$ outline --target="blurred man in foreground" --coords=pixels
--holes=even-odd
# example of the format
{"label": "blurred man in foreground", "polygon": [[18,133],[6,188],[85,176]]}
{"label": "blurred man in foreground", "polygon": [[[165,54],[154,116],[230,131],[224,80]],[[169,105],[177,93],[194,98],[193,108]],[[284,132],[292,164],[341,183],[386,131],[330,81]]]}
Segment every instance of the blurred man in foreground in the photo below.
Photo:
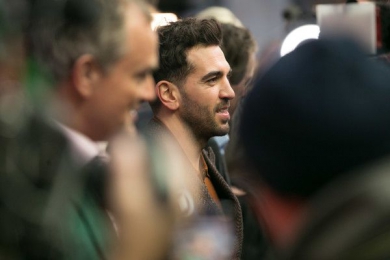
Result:
{"label": "blurred man in foreground", "polygon": [[267,73],[256,82],[244,105],[241,127],[241,134],[247,158],[253,170],[247,173],[247,189],[250,193],[250,201],[273,247],[270,259],[387,259],[390,255],[388,244],[390,207],[388,202],[390,198],[389,188],[390,120],[388,116],[390,112],[390,89],[388,85],[390,78],[388,69],[370,61],[356,45],[348,41],[320,40],[304,44],[278,61]]}
{"label": "blurred man in foreground", "polygon": [[76,1],[68,1],[63,8],[64,16],[60,17],[48,14],[44,17],[36,17],[31,32],[31,49],[34,56],[52,77],[54,88],[54,112],[53,117],[67,130],[75,131],[93,141],[107,140],[111,136],[123,128],[131,120],[130,111],[138,108],[140,101],[151,101],[154,97],[152,71],[158,64],[158,58],[157,37],[150,27],[151,18],[145,6],[138,1],[103,1],[99,2],[84,0],[84,5],[78,6]]}
{"label": "blurred man in foreground", "polygon": [[[113,147],[115,156],[111,175],[107,174],[105,164],[93,163],[100,153],[95,141],[107,140],[131,124],[130,110],[135,110],[141,101],[154,99],[152,71],[158,64],[157,37],[150,27],[150,16],[142,2],[135,1],[51,1],[39,0],[32,3],[30,12],[22,17],[29,17],[27,41],[29,61],[35,65],[27,72],[26,83],[29,91],[35,92],[36,99],[32,110],[17,114],[18,103],[9,104],[8,114],[3,114],[1,122],[0,207],[1,215],[0,258],[11,259],[123,259],[157,259],[159,249],[137,251],[137,241],[146,246],[145,240],[158,247],[160,241],[156,241],[131,228],[133,219],[139,228],[151,226],[147,218],[139,217],[152,211],[151,216],[163,221],[154,224],[170,226],[164,210],[157,210],[154,198],[154,185],[148,185],[148,169],[134,164],[135,173],[130,184],[128,172],[132,168],[117,162],[128,154],[116,155],[117,148]],[[140,152],[129,154],[139,161],[146,160],[143,146],[131,141]],[[145,196],[146,203],[131,203],[129,196]],[[137,183],[146,188],[136,194],[131,193],[131,187]],[[110,218],[107,209],[114,217],[114,223]],[[43,71],[45,76],[35,77]],[[113,222],[118,229],[115,233]],[[145,222],[138,222],[140,218]]]}

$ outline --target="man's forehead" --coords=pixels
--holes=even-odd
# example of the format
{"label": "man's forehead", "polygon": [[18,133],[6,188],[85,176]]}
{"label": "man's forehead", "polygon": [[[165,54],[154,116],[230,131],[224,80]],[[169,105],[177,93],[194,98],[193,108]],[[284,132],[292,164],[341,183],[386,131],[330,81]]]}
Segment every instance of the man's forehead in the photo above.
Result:
{"label": "man's forehead", "polygon": [[127,24],[128,28],[135,27],[139,26],[141,23],[142,25],[146,23],[150,24],[150,22],[149,15],[143,10],[141,5],[137,4],[138,3],[131,2],[124,6],[125,13],[124,14],[125,20]]}
{"label": "man's forehead", "polygon": [[199,73],[203,72],[216,71],[222,71],[227,73],[231,70],[230,66],[226,60],[222,50],[218,45],[212,46],[206,46],[200,45],[202,46],[197,46],[191,49],[187,53],[187,59],[193,68],[193,71],[199,72]]}

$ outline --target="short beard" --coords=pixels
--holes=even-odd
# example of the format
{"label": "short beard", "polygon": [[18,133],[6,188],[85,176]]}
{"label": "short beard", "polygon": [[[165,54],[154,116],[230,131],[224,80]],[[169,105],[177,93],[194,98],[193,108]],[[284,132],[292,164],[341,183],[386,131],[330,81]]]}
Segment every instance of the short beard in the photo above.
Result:
{"label": "short beard", "polygon": [[206,143],[211,137],[216,136],[221,136],[226,135],[229,131],[229,122],[226,122],[226,127],[224,128],[218,125],[215,118],[215,113],[221,109],[224,106],[228,105],[229,101],[225,100],[219,103],[211,112],[208,107],[202,106],[196,102],[190,99],[184,91],[181,91],[182,97],[182,106],[180,110],[180,116],[183,121],[189,128],[192,132],[196,140],[202,142]]}

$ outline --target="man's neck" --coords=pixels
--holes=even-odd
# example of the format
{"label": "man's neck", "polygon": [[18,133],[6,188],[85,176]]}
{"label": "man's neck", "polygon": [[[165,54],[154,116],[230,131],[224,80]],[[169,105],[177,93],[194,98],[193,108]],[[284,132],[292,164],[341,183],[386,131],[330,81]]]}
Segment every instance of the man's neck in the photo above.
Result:
{"label": "man's neck", "polygon": [[74,159],[82,164],[88,161],[101,152],[98,145],[84,130],[82,122],[83,121],[76,109],[76,105],[75,102],[71,102],[67,95],[67,93],[61,85],[58,92],[53,95],[51,99],[49,112],[48,116],[52,118],[61,131],[63,132],[70,142],[72,154],[76,155]]}
{"label": "man's neck", "polygon": [[56,93],[54,93],[51,99],[50,106],[50,114],[49,116],[64,125],[86,136],[93,141],[97,140],[90,130],[92,128],[88,126],[82,112],[82,102],[72,95],[72,92],[68,90],[65,86],[60,85]]}
{"label": "man's neck", "polygon": [[192,131],[180,120],[174,116],[168,117],[162,117],[156,116],[168,129],[173,135],[179,144],[183,151],[186,156],[194,168],[199,172],[201,171],[200,166],[201,153],[204,146],[201,141],[197,140],[196,139]]}

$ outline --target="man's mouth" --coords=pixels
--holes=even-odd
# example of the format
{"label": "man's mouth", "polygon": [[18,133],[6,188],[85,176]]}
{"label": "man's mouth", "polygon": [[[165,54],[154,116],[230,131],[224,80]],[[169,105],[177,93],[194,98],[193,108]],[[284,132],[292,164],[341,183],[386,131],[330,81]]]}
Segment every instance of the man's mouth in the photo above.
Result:
{"label": "man's mouth", "polygon": [[219,115],[224,120],[230,120],[229,106],[227,105],[228,106],[223,106],[217,109],[216,111],[217,115]]}
{"label": "man's mouth", "polygon": [[223,113],[229,110],[230,104],[229,102],[224,102],[222,103],[221,103],[217,106],[216,111],[216,113]]}
{"label": "man's mouth", "polygon": [[225,112],[229,113],[228,112],[229,107],[228,106],[224,106],[224,107],[218,109],[217,112],[218,113],[227,113]]}

